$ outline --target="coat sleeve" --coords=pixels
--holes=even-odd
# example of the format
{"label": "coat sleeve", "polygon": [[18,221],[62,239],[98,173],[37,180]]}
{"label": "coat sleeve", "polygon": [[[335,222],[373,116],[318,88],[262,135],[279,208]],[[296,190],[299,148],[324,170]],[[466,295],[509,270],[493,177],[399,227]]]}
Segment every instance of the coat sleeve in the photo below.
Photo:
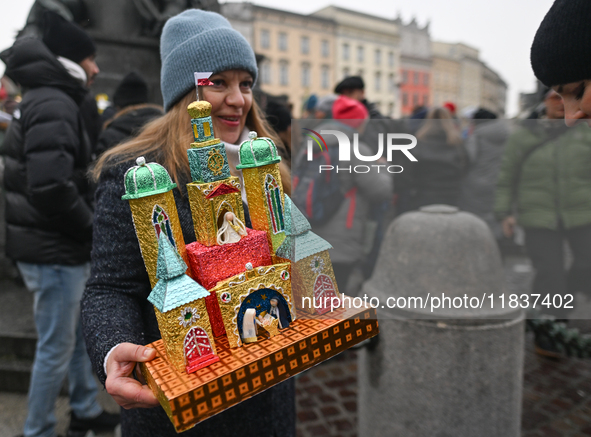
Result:
{"label": "coat sleeve", "polygon": [[23,123],[25,138],[25,155],[27,179],[27,190],[32,205],[53,224],[56,230],[79,241],[89,241],[92,233],[92,209],[79,192],[75,175],[76,160],[83,152],[82,136],[80,129],[78,109],[74,102],[58,98],[43,100],[29,111]]}
{"label": "coat sleeve", "polygon": [[514,134],[509,139],[504,149],[501,164],[499,175],[496,186],[494,212],[498,220],[502,220],[512,214],[513,204],[516,199],[514,199],[514,182],[518,168],[519,160],[518,156],[520,148],[520,143],[519,134]]}
{"label": "coat sleeve", "polygon": [[128,202],[121,200],[124,190],[123,184],[124,166],[120,166],[106,169],[101,176],[95,197],[96,201],[95,221],[93,239],[91,274],[81,303],[83,328],[87,349],[97,375],[104,385],[106,377],[103,367],[105,356],[113,346],[123,342],[138,344],[145,344],[159,333],[148,332],[148,326],[157,326],[153,310],[146,299],[150,292],[150,286],[138,243]]}

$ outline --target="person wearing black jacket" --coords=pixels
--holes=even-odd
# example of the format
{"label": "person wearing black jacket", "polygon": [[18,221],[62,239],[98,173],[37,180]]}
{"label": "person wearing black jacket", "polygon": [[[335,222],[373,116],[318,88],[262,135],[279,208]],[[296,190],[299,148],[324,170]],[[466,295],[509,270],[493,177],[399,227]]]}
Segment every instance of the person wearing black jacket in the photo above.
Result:
{"label": "person wearing black jacket", "polygon": [[116,109],[115,114],[105,122],[103,130],[98,140],[96,151],[97,156],[114,146],[132,137],[139,132],[140,129],[151,120],[164,114],[164,110],[161,106],[148,103],[148,86],[145,80],[139,73],[132,71],[126,75],[115,91],[113,98]]}
{"label": "person wearing black jacket", "polygon": [[46,13],[43,40],[27,37],[18,39],[11,48],[1,53],[0,58],[6,63],[6,75],[25,89],[23,100],[16,110],[4,143],[7,236],[6,247],[7,256],[16,261],[27,288],[35,294],[35,321],[38,339],[30,386],[27,417],[24,429],[24,436],[54,437],[55,425],[54,406],[64,380],[68,374],[72,418],[68,435],[116,425],[118,418],[104,412],[97,401],[97,388],[86,351],[79,321],[80,301],[89,272],[93,216],[93,190],[85,175],[93,154],[80,109],[87,93],[86,87],[99,71],[94,59],[95,44],[82,29],[53,13]]}

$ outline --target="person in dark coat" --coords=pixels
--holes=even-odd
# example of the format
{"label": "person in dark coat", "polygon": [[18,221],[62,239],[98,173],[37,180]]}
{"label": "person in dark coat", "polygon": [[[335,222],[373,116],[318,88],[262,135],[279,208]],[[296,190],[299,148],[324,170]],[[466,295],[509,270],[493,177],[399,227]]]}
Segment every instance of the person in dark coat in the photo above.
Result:
{"label": "person in dark coat", "polygon": [[335,94],[342,95],[359,101],[365,106],[369,114],[369,119],[381,119],[388,118],[381,114],[374,103],[368,101],[365,97],[365,86],[362,77],[358,76],[348,76],[339,83],[336,86],[334,90]]}
{"label": "person in dark coat", "polygon": [[290,110],[283,104],[273,101],[269,101],[265,110],[267,120],[271,126],[282,140],[283,147],[278,147],[279,152],[290,168],[291,166],[291,120],[292,118]]}
{"label": "person in dark coat", "polygon": [[35,322],[38,339],[31,379],[28,403],[28,413],[24,428],[24,436],[53,437],[56,420],[53,411],[64,380],[68,374],[71,412],[70,432],[85,432],[90,429],[113,428],[118,422],[117,417],[105,413],[97,401],[98,389],[94,381],[79,322],[80,301],[89,272],[93,216],[92,206],[93,190],[85,175],[92,155],[80,108],[87,93],[86,87],[99,71],[94,59],[95,49],[93,41],[83,30],[56,14],[47,12],[43,39],[19,38],[11,48],[1,53],[0,58],[6,63],[6,74],[26,91],[8,130],[4,146],[5,161],[4,186],[6,191],[7,255],[16,262],[27,288],[35,294]]}
{"label": "person in dark coat", "polygon": [[110,119],[106,121],[103,127],[103,131],[99,138],[96,153],[98,155],[138,133],[139,129],[153,119],[164,114],[163,108],[158,105],[148,103],[148,86],[145,80],[139,73],[132,71],[126,75],[115,91],[113,99],[116,108],[116,112]]}
{"label": "person in dark coat", "polygon": [[467,172],[461,184],[461,192],[458,206],[463,210],[475,214],[485,221],[497,239],[502,238],[501,226],[494,216],[494,201],[496,188],[504,147],[510,133],[510,122],[506,120],[499,120],[494,113],[480,108],[474,115],[473,132],[466,142],[466,147],[470,164]]}
{"label": "person in dark coat", "polygon": [[404,212],[432,204],[444,204],[457,206],[459,200],[461,181],[467,165],[467,158],[460,134],[448,110],[442,107],[430,110],[422,127],[416,133],[417,145],[412,152],[418,162],[409,162],[404,166],[404,170],[398,179],[398,187],[400,212]]}
{"label": "person in dark coat", "polygon": [[[186,186],[191,180],[186,151],[194,140],[187,106],[195,100],[194,71],[211,71],[211,86],[200,87],[201,98],[212,104],[211,115],[215,136],[224,142],[231,172],[242,176],[237,168],[239,144],[248,138],[248,131],[255,130],[261,136],[276,137],[264,119],[260,117],[261,112],[253,98],[252,87],[258,72],[254,53],[246,40],[221,15],[192,8],[168,20],[163,30],[161,41],[162,66],[161,80],[165,114],[147,124],[136,137],[105,152],[97,163],[94,173],[98,178],[91,276],[82,303],[82,318],[89,354],[100,381],[105,384],[107,392],[123,407],[121,419],[122,435],[126,437],[172,437],[177,435],[169,418],[149,387],[134,379],[133,371],[137,363],[155,359],[155,349],[144,346],[161,338],[153,306],[147,299],[151,288],[136,235],[129,203],[120,199],[125,192],[124,174],[138,156],[144,156],[147,162],[158,162],[167,170],[178,186],[173,191],[184,240],[187,244],[196,240]],[[288,380],[202,422],[181,435],[186,436],[246,437],[295,436],[295,390],[293,380]]]}

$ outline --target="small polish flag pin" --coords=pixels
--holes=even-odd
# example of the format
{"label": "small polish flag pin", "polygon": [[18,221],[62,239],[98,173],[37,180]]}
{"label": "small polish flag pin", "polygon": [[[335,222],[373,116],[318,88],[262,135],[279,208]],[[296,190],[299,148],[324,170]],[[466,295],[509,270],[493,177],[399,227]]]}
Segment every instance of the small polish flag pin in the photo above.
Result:
{"label": "small polish flag pin", "polygon": [[212,74],[212,72],[195,72],[194,74],[196,87],[197,86],[209,86],[214,84],[210,81],[209,78]]}

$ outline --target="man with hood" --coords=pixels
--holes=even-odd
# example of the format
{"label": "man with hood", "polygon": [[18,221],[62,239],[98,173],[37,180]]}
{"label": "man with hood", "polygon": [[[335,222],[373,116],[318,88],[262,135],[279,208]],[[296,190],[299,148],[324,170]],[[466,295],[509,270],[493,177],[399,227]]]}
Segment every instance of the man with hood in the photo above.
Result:
{"label": "man with hood", "polygon": [[56,420],[54,414],[55,402],[67,374],[72,414],[68,436],[84,435],[86,431],[113,428],[119,417],[104,412],[97,400],[98,391],[86,352],[79,319],[81,297],[88,277],[93,219],[92,203],[93,191],[85,175],[93,153],[79,109],[98,70],[95,60],[95,44],[81,28],[52,12],[46,12],[42,39],[27,37],[18,39],[11,48],[1,53],[0,58],[6,65],[6,75],[21,86],[24,92],[23,98],[15,112],[4,143],[5,164],[4,185],[6,192],[6,252],[17,264],[27,288],[35,295],[34,315],[38,339],[28,398],[28,413],[24,428],[25,437],[54,437]]}

